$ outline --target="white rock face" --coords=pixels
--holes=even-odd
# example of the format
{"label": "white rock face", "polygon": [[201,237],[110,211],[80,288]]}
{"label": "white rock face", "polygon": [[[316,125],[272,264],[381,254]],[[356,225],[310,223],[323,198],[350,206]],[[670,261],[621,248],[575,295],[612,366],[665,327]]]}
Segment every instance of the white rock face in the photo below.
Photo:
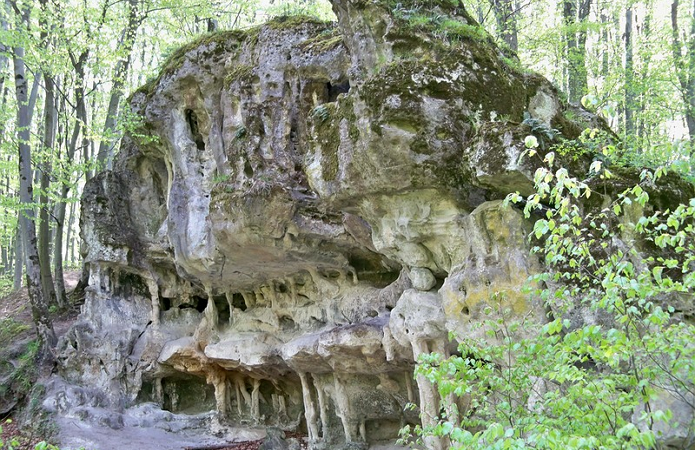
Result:
{"label": "white rock face", "polygon": [[[419,422],[418,413],[403,410],[408,402],[420,404],[425,418],[439,415],[436,389],[424,378],[413,379],[413,365],[421,353],[456,351],[448,332],[473,334],[472,324],[496,292],[504,292],[515,311],[544,321],[543,311],[519,294],[520,287],[539,265],[529,258],[525,238],[528,227],[519,212],[498,201],[509,191],[528,189],[533,168],[516,162],[526,131],[520,123],[527,106],[551,124],[562,109],[547,81],[518,74],[502,64],[495,49],[474,42],[441,51],[405,46],[389,7],[348,0],[334,3],[340,26],[285,18],[246,32],[223,32],[179,51],[155,82],[132,95],[131,108],[143,119],[142,130],[125,137],[112,172],[101,173],[88,183],[83,200],[83,234],[90,281],[81,319],[61,343],[60,374],[69,385],[91,386],[91,396],[113,411],[153,403],[173,413],[209,413],[210,426],[269,425],[306,430],[316,448],[360,447],[381,439],[394,438],[402,425]],[[444,448],[445,442],[427,441],[429,448]],[[67,413],[76,409],[69,402],[57,409]],[[56,396],[69,395],[69,388],[56,388]],[[415,42],[436,38],[416,35]]]}

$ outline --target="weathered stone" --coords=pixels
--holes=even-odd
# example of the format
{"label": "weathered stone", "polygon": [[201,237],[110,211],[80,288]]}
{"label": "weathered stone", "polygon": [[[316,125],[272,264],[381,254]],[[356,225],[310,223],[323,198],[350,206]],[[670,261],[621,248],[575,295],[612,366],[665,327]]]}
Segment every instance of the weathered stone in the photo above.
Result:
{"label": "weathered stone", "polygon": [[434,276],[430,270],[425,268],[416,267],[410,270],[410,278],[412,282],[414,288],[423,291],[428,291],[433,288],[436,284],[436,280]]}
{"label": "weathered stone", "polygon": [[[244,32],[221,32],[175,53],[157,80],[132,95],[131,110],[142,118],[141,129],[124,138],[112,171],[101,173],[87,184],[82,202],[85,260],[91,275],[81,319],[60,343],[59,374],[74,386],[91,386],[87,397],[119,412],[145,404],[179,413],[209,413],[191,420],[219,431],[234,423],[276,426],[285,429],[305,427],[314,448],[363,448],[375,440],[394,438],[402,425],[419,420],[403,408],[409,402],[420,404],[424,425],[432,425],[440,413],[436,388],[423,376],[413,379],[413,364],[422,353],[456,351],[448,333],[482,339],[482,330],[471,325],[497,310],[541,324],[545,311],[521,293],[521,285],[541,267],[529,254],[526,238],[530,227],[520,212],[498,200],[510,191],[530,191],[535,167],[529,159],[518,162],[529,128],[522,123],[525,112],[550,127],[561,121],[571,128],[555,89],[542,77],[517,72],[489,39],[443,40],[432,30],[413,29],[383,1],[334,0],[339,25],[286,17]],[[54,410],[118,425],[116,420],[84,408],[85,389],[57,383],[51,393]],[[427,13],[448,15],[474,28],[475,23],[461,7],[434,1]],[[432,449],[446,448],[445,440],[430,438],[425,444]]]}

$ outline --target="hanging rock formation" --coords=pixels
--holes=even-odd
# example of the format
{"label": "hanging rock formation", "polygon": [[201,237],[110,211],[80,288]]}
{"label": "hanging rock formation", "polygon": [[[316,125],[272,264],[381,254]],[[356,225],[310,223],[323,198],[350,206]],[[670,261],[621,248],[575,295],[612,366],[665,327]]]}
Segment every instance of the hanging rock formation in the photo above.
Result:
{"label": "hanging rock formation", "polygon": [[[430,421],[440,412],[435,389],[423,378],[413,379],[413,363],[421,353],[455,351],[448,333],[468,333],[495,291],[500,293],[517,314],[544,320],[542,305],[530,303],[518,289],[539,267],[526,246],[527,225],[520,212],[500,202],[509,191],[531,192],[534,167],[518,161],[528,129],[523,117],[574,138],[593,118],[560,102],[554,88],[543,77],[519,71],[462,9],[445,0],[430,2],[430,8],[355,0],[334,0],[337,25],[304,18],[280,18],[252,30],[215,33],[176,52],[158,78],[133,94],[130,111],[140,120],[124,139],[113,170],[100,173],[86,185],[82,205],[82,230],[90,281],[80,321],[60,343],[59,367],[64,389],[45,404],[66,414],[122,426],[119,416],[91,417],[86,408],[98,406],[118,412],[150,401],[173,413],[214,412],[206,418],[218,426],[235,423],[305,429],[315,447],[335,448],[394,438],[403,424]],[[412,25],[414,13],[432,18],[430,25]],[[419,411],[403,411],[409,401],[421,405]],[[426,444],[435,450],[444,446],[434,439]]]}

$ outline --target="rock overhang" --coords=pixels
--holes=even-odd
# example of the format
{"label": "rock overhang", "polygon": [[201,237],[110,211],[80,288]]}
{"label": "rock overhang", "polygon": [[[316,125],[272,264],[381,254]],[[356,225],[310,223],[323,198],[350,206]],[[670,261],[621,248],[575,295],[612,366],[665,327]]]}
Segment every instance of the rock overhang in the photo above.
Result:
{"label": "rock overhang", "polygon": [[[401,5],[350,0],[333,2],[339,23],[329,24],[310,19],[280,19],[245,32],[221,32],[176,51],[158,77],[131,97],[131,110],[142,119],[137,129],[124,138],[112,172],[102,173],[88,184],[83,201],[87,263],[92,274],[86,309],[95,316],[106,300],[116,303],[102,314],[140,317],[134,332],[118,347],[93,348],[84,356],[66,350],[61,367],[65,376],[75,382],[87,381],[73,367],[104,367],[98,385],[121,404],[147,399],[176,410],[176,399],[191,382],[214,385],[217,418],[296,427],[302,416],[311,440],[331,442],[369,441],[376,435],[374,420],[388,430],[391,422],[413,420],[401,411],[407,402],[420,402],[425,417],[438,414],[435,388],[422,379],[412,380],[412,365],[423,352],[454,352],[448,333],[472,333],[471,323],[495,291],[515,293],[511,302],[521,315],[543,322],[544,311],[516,292],[527,276],[540,270],[538,262],[528,255],[527,224],[520,212],[498,201],[511,190],[529,190],[535,165],[529,160],[518,161],[529,127],[523,123],[525,111],[550,128],[560,121],[564,108],[554,88],[543,78],[518,71],[463,10],[447,2],[431,2],[432,14],[448,14],[461,24],[457,35],[440,36],[434,29],[411,27]],[[142,287],[135,296],[115,295],[121,272]],[[117,331],[101,326],[74,341],[109,340]],[[125,364],[137,353],[143,359],[136,367]]]}

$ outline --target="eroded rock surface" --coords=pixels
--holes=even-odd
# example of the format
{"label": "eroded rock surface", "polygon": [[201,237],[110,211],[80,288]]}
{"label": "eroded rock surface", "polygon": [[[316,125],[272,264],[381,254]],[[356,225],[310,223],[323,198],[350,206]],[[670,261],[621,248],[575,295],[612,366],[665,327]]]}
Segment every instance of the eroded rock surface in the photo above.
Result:
{"label": "eroded rock surface", "polygon": [[[177,52],[157,80],[133,94],[130,108],[143,119],[138,129],[126,136],[112,171],[102,172],[87,184],[83,200],[82,227],[90,282],[80,321],[60,343],[60,376],[81,391],[62,403],[49,399],[46,404],[62,413],[89,419],[88,408],[97,406],[117,412],[104,420],[114,428],[122,426],[118,414],[139,404],[154,404],[173,413],[186,413],[219,427],[242,424],[304,429],[316,448],[360,445],[394,437],[404,424],[430,420],[439,413],[436,391],[424,378],[413,379],[413,362],[422,352],[455,350],[447,334],[468,332],[495,291],[521,316],[545,320],[541,305],[529,304],[518,288],[539,268],[526,249],[527,224],[520,213],[499,201],[510,191],[529,192],[534,167],[518,161],[529,128],[522,123],[525,113],[573,138],[582,126],[569,121],[553,87],[543,78],[516,70],[463,10],[444,2],[427,13],[450,16],[472,33],[446,36],[410,26],[406,3],[335,0],[336,24],[284,17],[258,28],[212,35]],[[421,405],[421,411],[404,411],[409,401]],[[442,448],[442,442],[428,441],[429,448]]]}

